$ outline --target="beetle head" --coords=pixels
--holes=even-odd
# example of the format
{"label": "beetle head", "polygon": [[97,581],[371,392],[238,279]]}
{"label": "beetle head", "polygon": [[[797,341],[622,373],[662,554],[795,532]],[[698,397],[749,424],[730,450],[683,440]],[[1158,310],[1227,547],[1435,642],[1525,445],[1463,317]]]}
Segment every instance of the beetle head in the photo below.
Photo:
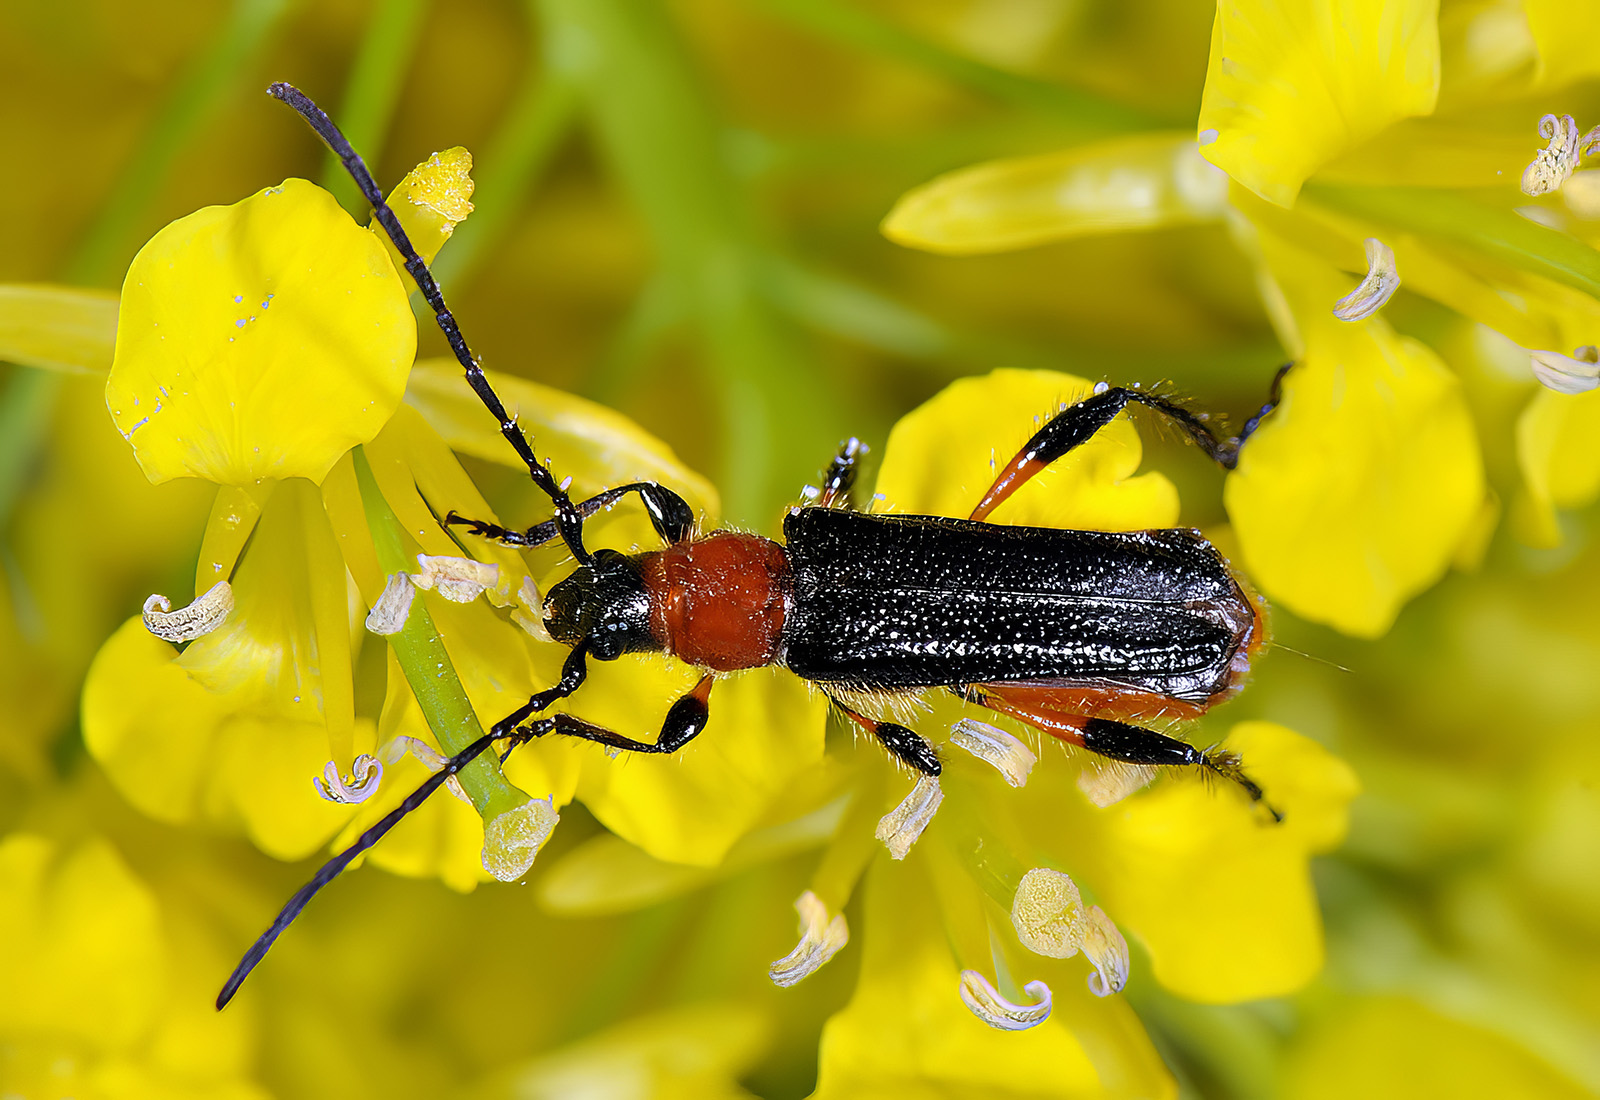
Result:
{"label": "beetle head", "polygon": [[553,638],[570,646],[587,639],[589,654],[599,660],[612,660],[625,653],[660,649],[651,633],[648,598],[638,564],[633,559],[612,549],[595,550],[592,563],[578,568],[575,572],[553,586],[544,604],[545,627]]}

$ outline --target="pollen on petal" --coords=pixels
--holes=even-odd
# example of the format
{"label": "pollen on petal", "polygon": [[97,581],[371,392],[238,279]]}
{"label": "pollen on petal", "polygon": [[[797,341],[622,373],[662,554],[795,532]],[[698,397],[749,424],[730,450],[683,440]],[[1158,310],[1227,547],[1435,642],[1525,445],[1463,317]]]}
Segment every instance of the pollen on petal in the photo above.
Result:
{"label": "pollen on petal", "polygon": [[397,573],[389,576],[386,586],[366,618],[365,623],[367,630],[374,634],[385,636],[397,634],[403,629],[408,618],[415,595],[415,587],[409,574]]}
{"label": "pollen on petal", "polygon": [[1116,926],[1099,906],[1091,906],[1088,911],[1081,950],[1097,970],[1088,977],[1088,985],[1094,996],[1103,997],[1119,992],[1125,987],[1129,973],[1129,953],[1126,941]]}
{"label": "pollen on petal", "polygon": [[1560,393],[1573,395],[1591,391],[1600,386],[1600,349],[1593,345],[1586,345],[1576,349],[1571,357],[1552,351],[1532,351],[1530,365],[1534,374],[1545,387]]}
{"label": "pollen on petal", "polygon": [[923,775],[914,788],[903,801],[881,819],[875,832],[875,837],[884,843],[894,860],[902,860],[930,822],[943,799],[943,794],[937,777]]}
{"label": "pollen on petal", "polygon": [[812,891],[808,890],[795,901],[795,908],[800,918],[800,940],[792,952],[769,965],[769,978],[780,987],[791,986],[813,973],[832,958],[849,940],[848,926],[842,913],[829,918],[825,904]]}
{"label": "pollen on petal", "polygon": [[1019,788],[1025,785],[1037,758],[1024,742],[998,727],[971,719],[961,719],[951,728],[950,741],[997,769],[1009,785]]}
{"label": "pollen on petal", "polygon": [[1048,957],[1065,959],[1077,954],[1083,943],[1088,923],[1079,889],[1070,877],[1062,872],[1040,867],[1029,870],[1023,877],[1013,898],[1011,916],[1020,942],[1030,950]]}
{"label": "pollen on petal", "polygon": [[1548,141],[1547,147],[1539,152],[1523,172],[1521,184],[1524,193],[1534,196],[1543,195],[1560,188],[1573,174],[1582,159],[1600,145],[1600,126],[1582,135],[1573,116],[1547,114],[1539,121],[1540,136]]}
{"label": "pollen on petal", "polygon": [[[381,751],[384,762],[393,765],[408,751],[430,771],[435,773],[443,769],[448,762],[448,758],[431,746],[417,738],[401,735],[387,743]],[[457,776],[451,776],[445,783],[445,788],[460,801],[470,806],[472,802],[461,786]]]}
{"label": "pollen on petal", "polygon": [[1368,272],[1356,289],[1335,304],[1332,313],[1341,320],[1352,322],[1370,317],[1388,302],[1400,285],[1393,251],[1378,238],[1370,237],[1364,241],[1368,265]]}
{"label": "pollen on petal", "polygon": [[525,577],[515,596],[516,607],[511,612],[511,620],[529,635],[540,641],[549,642],[554,641],[545,626],[542,616],[542,599],[536,584],[531,577]]}
{"label": "pollen on petal", "polygon": [[151,634],[173,643],[192,641],[212,632],[222,625],[235,606],[230,584],[224,580],[218,582],[189,605],[174,611],[168,598],[160,594],[152,594],[143,604],[143,623]]}
{"label": "pollen on petal", "polygon": [[360,804],[370,798],[379,788],[384,770],[381,761],[368,754],[360,754],[354,759],[351,777],[341,778],[336,763],[330,761],[326,764],[322,775],[314,777],[314,786],[321,797],[336,804]]}
{"label": "pollen on petal", "polygon": [[1078,775],[1077,786],[1093,805],[1103,809],[1119,802],[1149,785],[1159,772],[1154,766],[1107,760],[1094,760]]}
{"label": "pollen on petal", "polygon": [[1013,1031],[1026,1030],[1036,1026],[1048,1018],[1052,1007],[1051,991],[1045,982],[1037,980],[1026,983],[1023,991],[1035,1001],[1031,1004],[1018,1004],[1003,998],[980,972],[973,970],[962,970],[959,987],[961,999],[976,1016],[994,1028]]}
{"label": "pollen on petal", "polygon": [[453,602],[468,603],[498,582],[499,568],[497,564],[482,563],[469,558],[418,554],[417,558],[421,572],[411,578],[414,585],[425,590],[437,590],[442,597]]}
{"label": "pollen on petal", "polygon": [[560,818],[553,805],[553,797],[531,799],[485,822],[482,860],[484,868],[499,881],[516,882],[527,873],[539,851],[547,841]]}

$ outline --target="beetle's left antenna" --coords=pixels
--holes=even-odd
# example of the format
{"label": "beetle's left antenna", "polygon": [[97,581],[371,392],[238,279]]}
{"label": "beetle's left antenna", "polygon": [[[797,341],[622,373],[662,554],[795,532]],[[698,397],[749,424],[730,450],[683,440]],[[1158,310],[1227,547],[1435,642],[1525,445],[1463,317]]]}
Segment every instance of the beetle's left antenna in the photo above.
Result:
{"label": "beetle's left antenna", "polygon": [[216,999],[216,1008],[220,1011],[231,1001],[245,979],[262,960],[275,941],[300,913],[315,894],[335,878],[357,857],[372,847],[407,815],[421,806],[436,790],[490,747],[498,735],[488,733],[451,758],[416,791],[369,829],[349,848],[324,864],[310,881],[294,894],[271,925],[250,948],[233,971]]}
{"label": "beetle's left antenna", "polygon": [[593,560],[582,544],[583,517],[547,467],[538,461],[530,444],[504,406],[470,350],[428,266],[415,249],[360,156],[328,116],[309,98],[289,83],[279,82],[270,85],[267,93],[299,112],[342,163],[372,208],[376,219],[404,259],[406,268],[434,312],[437,321],[475,393],[499,423],[500,431],[524,462],[537,487],[552,499],[558,531],[575,558],[583,565]]}

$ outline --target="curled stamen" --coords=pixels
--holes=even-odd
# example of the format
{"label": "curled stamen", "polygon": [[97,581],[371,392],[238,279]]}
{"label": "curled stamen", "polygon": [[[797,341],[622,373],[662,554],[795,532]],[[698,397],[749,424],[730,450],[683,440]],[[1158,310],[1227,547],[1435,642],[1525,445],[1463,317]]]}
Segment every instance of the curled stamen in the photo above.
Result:
{"label": "curled stamen", "polygon": [[220,627],[234,607],[234,600],[229,582],[222,580],[213,585],[210,589],[187,606],[173,612],[169,598],[157,593],[148,597],[143,606],[143,622],[149,632],[169,642],[189,642],[210,633]]}
{"label": "curled stamen", "polygon": [[1539,196],[1560,188],[1573,174],[1582,158],[1600,146],[1600,127],[1596,127],[1580,137],[1578,127],[1573,116],[1548,114],[1542,117],[1539,126],[1540,136],[1548,141],[1547,148],[1540,151],[1524,171],[1521,182],[1522,190],[1528,195]]}
{"label": "curled stamen", "polygon": [[1090,762],[1078,776],[1077,785],[1090,802],[1100,808],[1106,808],[1119,802],[1149,785],[1159,773],[1155,766],[1107,760]]}
{"label": "curled stamen", "polygon": [[482,862],[485,869],[498,880],[505,882],[517,881],[525,875],[560,819],[553,805],[553,795],[540,799],[531,799],[485,823]]}
{"label": "curled stamen", "polygon": [[369,632],[383,636],[390,636],[398,633],[403,629],[408,618],[415,595],[415,588],[409,575],[405,573],[396,573],[389,576],[385,588],[369,612],[364,624]]}
{"label": "curled stamen", "polygon": [[1091,906],[1088,911],[1081,950],[1097,970],[1088,977],[1088,985],[1094,996],[1103,997],[1119,992],[1125,987],[1129,973],[1129,953],[1125,939],[1115,925],[1099,906]]}
{"label": "curled stamen", "polygon": [[974,1014],[992,1027],[1005,1030],[1025,1030],[1036,1026],[1048,1018],[1052,1007],[1052,994],[1047,984],[1039,980],[1031,981],[1024,986],[1024,992],[1035,1000],[1034,1004],[1020,1005],[1003,998],[981,973],[974,970],[962,970],[959,988],[961,999]]}
{"label": "curled stamen", "polygon": [[1024,875],[1013,898],[1011,916],[1020,942],[1030,950],[1047,957],[1070,958],[1082,948],[1087,926],[1085,910],[1079,889],[1067,874],[1045,868],[1032,868]]}
{"label": "curled stamen", "polygon": [[417,588],[437,590],[442,597],[453,602],[469,603],[485,590],[494,587],[498,580],[499,565],[482,563],[469,558],[418,554],[417,559],[422,572],[411,579]]}
{"label": "curled stamen", "polygon": [[359,754],[353,762],[352,775],[348,778],[341,778],[336,764],[331,760],[326,764],[322,775],[314,777],[314,786],[324,800],[339,804],[359,804],[367,800],[378,790],[383,774],[383,765],[379,760],[368,754]]}
{"label": "curled stamen", "polygon": [[1571,357],[1552,351],[1532,351],[1530,365],[1534,374],[1545,387],[1560,393],[1573,395],[1591,391],[1600,386],[1600,349],[1593,345],[1586,345],[1576,349]]}
{"label": "curled stamen", "polygon": [[849,940],[848,926],[842,913],[830,920],[825,905],[812,891],[808,890],[795,901],[795,908],[800,917],[800,940],[792,952],[769,965],[769,976],[773,983],[781,987],[791,986],[813,973],[832,958]]}
{"label": "curled stamen", "polygon": [[914,788],[903,801],[881,819],[875,831],[875,837],[885,843],[893,859],[902,860],[925,829],[942,801],[943,794],[937,777],[923,775]]}
{"label": "curled stamen", "polygon": [[1364,319],[1374,314],[1388,302],[1398,288],[1400,283],[1392,250],[1378,238],[1370,237],[1364,241],[1368,265],[1367,274],[1353,292],[1337,302],[1333,308],[1334,315],[1341,320],[1351,322]]}
{"label": "curled stamen", "polygon": [[961,719],[951,728],[950,741],[996,768],[1011,786],[1019,788],[1025,785],[1032,767],[1036,762],[1035,754],[1019,739],[994,725],[970,719]]}
{"label": "curled stamen", "polygon": [[[446,766],[448,758],[426,743],[414,737],[401,735],[386,744],[381,751],[385,762],[393,764],[408,751],[414,756],[431,772],[436,773]],[[471,805],[471,801],[460,784],[458,776],[451,776],[445,783],[446,789],[462,802]]]}
{"label": "curled stamen", "polygon": [[517,606],[511,612],[511,620],[536,640],[549,642],[554,640],[546,629],[542,616],[542,599],[537,587],[531,577],[525,577],[515,597]]}

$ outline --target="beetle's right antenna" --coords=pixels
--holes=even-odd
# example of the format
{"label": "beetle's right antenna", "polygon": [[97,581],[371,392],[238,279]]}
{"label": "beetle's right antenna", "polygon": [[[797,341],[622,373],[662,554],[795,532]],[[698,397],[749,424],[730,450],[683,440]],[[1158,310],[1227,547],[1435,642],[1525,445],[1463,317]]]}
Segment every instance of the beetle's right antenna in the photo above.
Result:
{"label": "beetle's right antenna", "polygon": [[593,559],[582,543],[583,517],[547,467],[538,461],[530,444],[496,394],[470,350],[425,261],[419,256],[363,161],[329,117],[309,98],[289,83],[279,82],[270,85],[268,94],[290,106],[301,115],[342,163],[373,209],[375,217],[405,261],[406,268],[434,312],[437,321],[475,393],[499,423],[500,431],[525,463],[534,482],[553,501],[558,532],[579,564],[590,564]]}

